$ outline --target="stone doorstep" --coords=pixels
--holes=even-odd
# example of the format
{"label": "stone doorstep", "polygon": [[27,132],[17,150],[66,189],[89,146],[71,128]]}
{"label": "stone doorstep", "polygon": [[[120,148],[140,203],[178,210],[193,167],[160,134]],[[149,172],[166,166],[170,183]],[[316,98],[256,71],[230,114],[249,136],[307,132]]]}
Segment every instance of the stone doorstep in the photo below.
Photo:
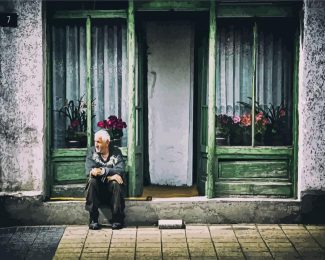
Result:
{"label": "stone doorstep", "polygon": [[[300,207],[301,201],[290,199],[246,198],[224,198],[208,199],[205,197],[193,197],[191,198],[155,199],[151,201],[126,201],[126,225],[154,225],[158,223],[158,219],[183,219],[187,225],[193,223],[207,223],[211,224],[230,223],[292,223],[299,220]],[[42,202],[41,197],[18,197],[10,196],[5,199],[3,206],[13,223],[18,221],[20,224],[37,225],[76,225],[74,224],[84,225],[88,224],[89,216],[85,210],[83,201],[68,201]],[[109,212],[100,212],[100,219],[103,224],[110,218]],[[246,230],[250,228],[256,230],[256,224],[249,227],[246,225],[234,225],[235,229],[239,229],[243,226]],[[300,226],[293,227],[285,225],[284,228],[300,229]]]}

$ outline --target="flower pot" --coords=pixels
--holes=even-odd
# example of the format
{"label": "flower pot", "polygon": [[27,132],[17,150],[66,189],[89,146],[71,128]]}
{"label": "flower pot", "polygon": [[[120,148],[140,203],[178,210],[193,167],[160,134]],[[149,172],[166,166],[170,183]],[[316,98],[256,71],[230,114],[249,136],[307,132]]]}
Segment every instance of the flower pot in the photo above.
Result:
{"label": "flower pot", "polygon": [[80,142],[77,140],[66,140],[66,146],[69,148],[79,148],[80,146]]}

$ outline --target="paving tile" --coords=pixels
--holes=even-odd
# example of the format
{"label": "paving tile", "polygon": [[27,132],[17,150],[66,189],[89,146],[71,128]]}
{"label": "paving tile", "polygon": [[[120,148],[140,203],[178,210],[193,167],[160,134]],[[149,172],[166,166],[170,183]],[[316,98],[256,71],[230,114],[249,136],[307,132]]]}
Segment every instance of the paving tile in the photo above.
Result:
{"label": "paving tile", "polygon": [[84,248],[82,252],[82,254],[89,253],[108,253],[108,247],[90,247],[88,248]]}
{"label": "paving tile", "polygon": [[141,242],[137,241],[136,247],[139,248],[161,248],[161,243],[149,242]]}
{"label": "paving tile", "polygon": [[111,252],[108,256],[108,259],[119,259],[123,260],[126,259],[130,259],[134,260],[134,254],[132,253],[117,253],[111,254]]}
{"label": "paving tile", "polygon": [[187,249],[187,243],[185,242],[177,242],[175,243],[163,242],[162,245],[163,248],[167,247],[168,249],[169,247],[176,248],[182,248],[186,247]]}
{"label": "paving tile", "polygon": [[111,241],[110,246],[111,248],[118,247],[128,248],[135,247],[135,243],[136,245],[135,241],[131,242],[125,242],[115,241]]}
{"label": "paving tile", "polygon": [[171,257],[170,256],[176,257],[183,256],[181,257],[188,256],[189,256],[189,253],[187,248],[175,248],[169,247],[167,248],[163,248],[163,255],[165,259],[165,256]]}
{"label": "paving tile", "polygon": [[134,247],[130,248],[125,248],[119,247],[115,248],[111,247],[109,251],[110,254],[121,254],[119,253],[132,254],[130,253],[134,254],[135,253],[135,249]]}
{"label": "paving tile", "polygon": [[194,256],[216,256],[216,253],[214,249],[209,249],[193,248],[189,248],[190,253],[191,257]]}
{"label": "paving tile", "polygon": [[215,260],[217,259],[216,256],[191,256],[191,260]]}
{"label": "paving tile", "polygon": [[234,249],[230,250],[226,249],[216,249],[218,257],[219,256],[243,256],[243,254],[241,250],[242,249]]}
{"label": "paving tile", "polygon": [[183,255],[183,257],[181,256],[176,257],[178,256],[163,256],[163,260],[189,260],[189,257],[187,256],[184,257]]}
{"label": "paving tile", "polygon": [[305,225],[305,228],[309,230],[325,230],[325,225]]}
{"label": "paving tile", "polygon": [[162,260],[162,256],[149,256],[137,255],[136,258],[138,260]]}
{"label": "paving tile", "polygon": [[87,259],[102,258],[107,258],[108,256],[108,254],[106,253],[82,253],[81,258],[82,259]]}
{"label": "paving tile", "polygon": [[218,256],[218,259],[221,260],[245,260],[245,257],[243,256]]}
{"label": "paving tile", "polygon": [[107,258],[110,260],[134,260],[134,255],[119,255],[121,256],[117,255],[112,255],[111,257],[111,255]]}

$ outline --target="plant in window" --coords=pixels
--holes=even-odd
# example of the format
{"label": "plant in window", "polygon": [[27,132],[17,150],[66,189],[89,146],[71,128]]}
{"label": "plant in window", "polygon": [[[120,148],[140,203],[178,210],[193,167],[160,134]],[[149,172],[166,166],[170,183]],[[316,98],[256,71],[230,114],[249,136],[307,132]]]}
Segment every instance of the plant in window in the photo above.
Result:
{"label": "plant in window", "polygon": [[[68,125],[66,131],[66,139],[69,147],[71,142],[75,142],[75,146],[85,146],[87,141],[86,133],[87,131],[87,111],[86,113],[87,105],[83,99],[85,95],[82,95],[77,101],[71,100],[66,100],[64,105],[60,109],[55,111],[59,113],[59,115],[64,117],[68,121]],[[96,116],[93,114],[92,118]]]}
{"label": "plant in window", "polygon": [[[278,106],[271,104],[269,106],[265,105],[261,105],[259,102],[255,101],[255,121],[256,137],[257,141],[261,141],[261,143],[265,142],[265,144],[270,145],[272,144],[279,145],[283,144],[287,134],[286,131],[287,131],[286,126],[288,121],[287,114],[287,110],[283,103],[283,102]],[[252,109],[252,105],[250,103],[242,102],[237,102],[241,105],[250,110]],[[250,101],[252,99],[249,97]]]}
{"label": "plant in window", "polygon": [[108,119],[100,121],[97,124],[98,127],[102,128],[107,130],[110,135],[112,141],[121,139],[121,138],[123,135],[123,128],[126,128],[127,126],[126,122],[125,122],[120,118],[118,118],[114,115],[112,115],[108,117]]}

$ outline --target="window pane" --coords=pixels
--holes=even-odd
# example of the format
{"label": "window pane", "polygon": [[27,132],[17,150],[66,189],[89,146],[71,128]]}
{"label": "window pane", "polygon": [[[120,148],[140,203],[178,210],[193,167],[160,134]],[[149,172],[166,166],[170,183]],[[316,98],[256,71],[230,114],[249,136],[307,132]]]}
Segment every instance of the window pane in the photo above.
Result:
{"label": "window pane", "polygon": [[[54,148],[60,148],[69,146],[86,147],[86,107],[84,106],[86,102],[86,43],[85,24],[80,22],[66,22],[64,23],[56,23],[51,28],[52,62],[52,104],[53,108],[52,117],[52,124],[53,138],[52,143]],[[79,107],[79,101],[81,105]]]}
{"label": "window pane", "polygon": [[251,109],[241,102],[249,103],[252,96],[252,81],[253,73],[252,64],[253,42],[253,24],[251,21],[239,19],[228,19],[226,20],[218,20],[217,62],[216,100],[216,111],[217,115],[216,122],[216,139],[217,145],[251,145]]}
{"label": "window pane", "polygon": [[293,62],[293,42],[295,30],[292,23],[285,19],[278,19],[276,20],[266,20],[258,22],[258,41],[257,64],[256,105],[256,121],[255,140],[256,145],[290,145],[292,142],[291,134],[292,110],[292,84]]}
{"label": "window pane", "polygon": [[[117,20],[97,20],[92,22],[92,51],[91,49],[92,65],[91,75],[92,81],[92,95],[94,99],[94,111],[95,117],[92,122],[94,131],[99,129],[97,126],[97,122],[106,119],[112,114],[126,122],[128,117],[128,99],[127,76],[126,40],[126,26],[124,22]],[[116,145],[127,146],[127,128],[123,130],[123,138],[115,143]]]}

